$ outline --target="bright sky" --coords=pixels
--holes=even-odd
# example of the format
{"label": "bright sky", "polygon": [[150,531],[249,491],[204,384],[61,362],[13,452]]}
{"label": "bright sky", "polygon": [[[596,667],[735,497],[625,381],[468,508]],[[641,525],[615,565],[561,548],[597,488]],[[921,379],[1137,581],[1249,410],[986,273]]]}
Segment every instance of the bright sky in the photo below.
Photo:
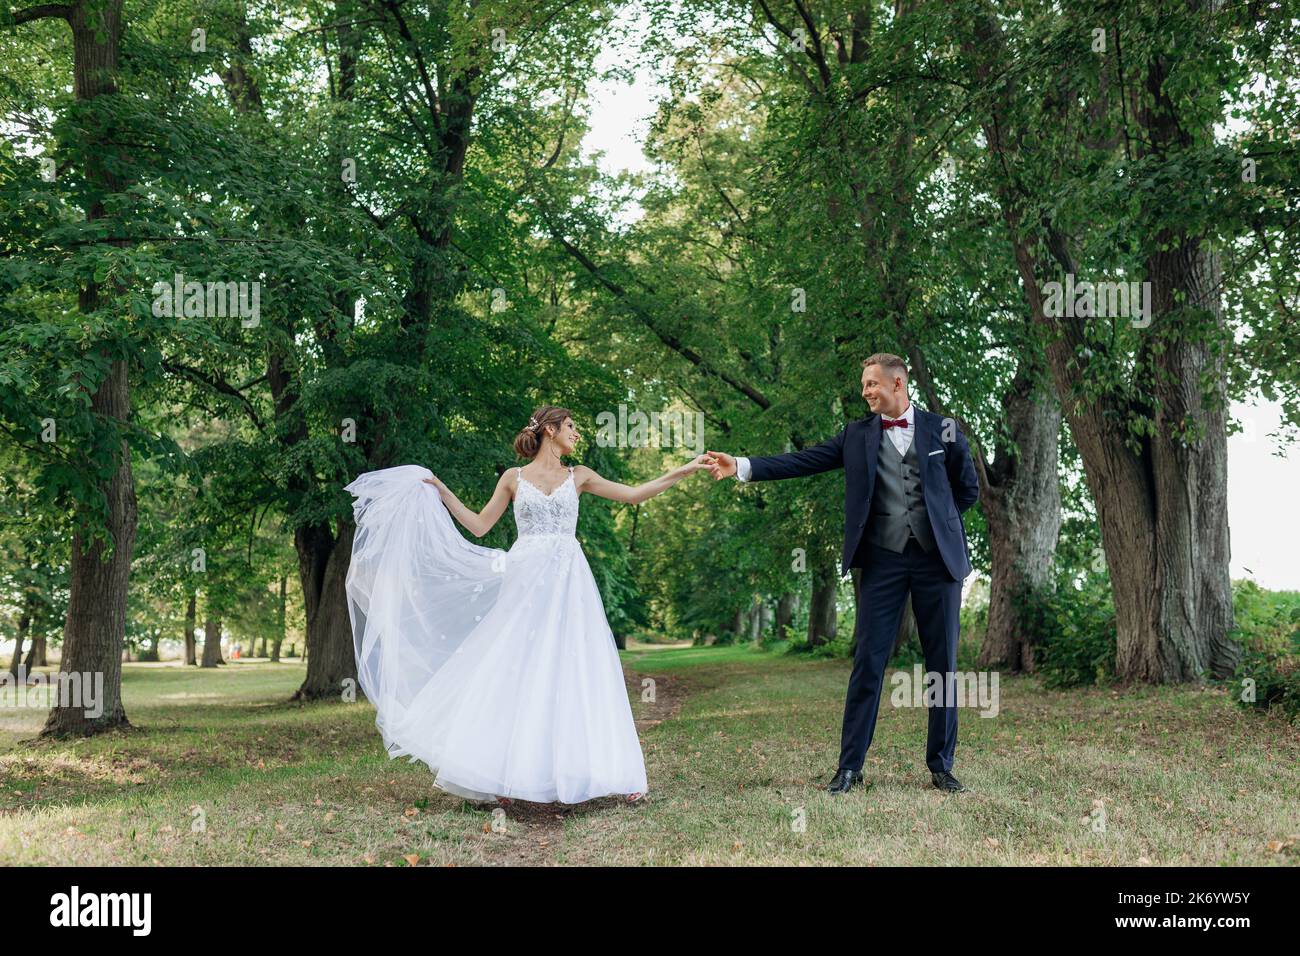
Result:
{"label": "bright sky", "polygon": [[[1283,458],[1276,455],[1278,444],[1273,437],[1281,422],[1280,406],[1261,400],[1255,404],[1232,404],[1233,419],[1248,423],[1246,433],[1232,436],[1228,443],[1228,516],[1232,554],[1231,577],[1250,577],[1268,589],[1300,590],[1300,511],[1293,498],[1300,489],[1300,449],[1292,447]],[[602,169],[644,171],[650,168],[641,148],[659,91],[652,71],[640,70],[634,85],[599,81],[592,90],[591,131],[583,142],[586,155],[603,150]],[[631,61],[630,52],[636,49],[635,37],[637,24],[622,19],[614,26],[597,62],[602,69]]]}

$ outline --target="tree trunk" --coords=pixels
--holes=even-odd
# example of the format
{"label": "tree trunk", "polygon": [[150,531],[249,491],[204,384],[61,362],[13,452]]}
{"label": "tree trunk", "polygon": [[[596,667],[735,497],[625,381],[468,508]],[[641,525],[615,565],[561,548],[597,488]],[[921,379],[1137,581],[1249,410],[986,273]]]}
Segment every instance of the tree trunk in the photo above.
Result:
{"label": "tree trunk", "polygon": [[[1141,479],[1141,489],[1128,488],[1136,497],[1124,499],[1125,489],[1099,475],[1088,480],[1103,517],[1103,541],[1115,596],[1118,639],[1116,672],[1123,679],[1159,682],[1194,680],[1208,673],[1222,679],[1234,673],[1241,651],[1230,637],[1233,621],[1227,514],[1226,415],[1220,384],[1214,386],[1217,399],[1202,396],[1202,382],[1222,383],[1227,375],[1223,358],[1185,325],[1155,321],[1148,330],[1153,341],[1143,350],[1155,371],[1156,429],[1147,442],[1142,470],[1122,469],[1127,479]],[[1195,239],[1182,238],[1151,257],[1147,269],[1152,285],[1153,315],[1162,317],[1180,308],[1205,310],[1219,330],[1224,322],[1218,289],[1222,278],[1217,254]],[[1089,451],[1113,468],[1132,453],[1114,441],[1101,448],[1093,441]],[[1189,441],[1177,437],[1190,431]]]}
{"label": "tree trunk", "polygon": [[35,668],[48,666],[46,651],[46,638],[43,633],[37,635],[33,641],[24,664],[24,671],[30,675]]}
{"label": "tree trunk", "polygon": [[[128,725],[121,697],[121,654],[125,641],[127,590],[137,522],[136,502],[128,443],[121,439],[115,449],[117,459],[112,476],[102,488],[104,509],[97,500],[77,506],[69,572],[69,596],[59,672],[103,679],[99,717],[90,717],[79,700],[52,707],[40,737],[85,736]],[[74,95],[79,104],[116,93],[122,0],[83,0],[67,11],[73,38]],[[115,148],[108,144],[112,134],[98,127],[80,131],[86,150],[85,178],[91,187],[86,216],[88,223],[106,218],[102,195],[120,191],[124,185],[110,169]],[[116,357],[91,398],[91,413],[116,428],[130,419],[130,394],[127,363]],[[100,285],[92,279],[79,291],[79,309],[84,314],[100,308]]]}
{"label": "tree trunk", "polygon": [[197,661],[195,633],[196,617],[196,591],[191,591],[188,598],[185,620],[184,639],[185,648],[184,659],[184,665],[195,665]]}
{"label": "tree trunk", "polygon": [[221,652],[221,635],[222,625],[220,615],[210,606],[207,611],[205,623],[205,639],[201,667],[208,668],[214,668],[224,663]]}
{"label": "tree trunk", "polygon": [[[1223,389],[1226,373],[1221,344],[1228,342],[1219,290],[1220,264],[1206,237],[1168,232],[1140,239],[1151,249],[1146,265],[1151,311],[1148,325],[1142,329],[1134,373],[1143,383],[1122,393],[1087,387],[1095,363],[1109,363],[1108,373],[1121,358],[1088,345],[1073,319],[1045,315],[1041,283],[1048,267],[1026,222],[1041,223],[1045,244],[1060,273],[1078,273],[1066,237],[1025,198],[1019,184],[1009,180],[998,183],[998,194],[1018,268],[1034,316],[1051,335],[1045,352],[1096,506],[1116,611],[1117,633],[1116,672],[1122,680],[1170,682],[1194,679],[1204,673],[1223,678],[1232,675],[1241,651],[1231,640],[1232,614],[1226,505],[1226,426]],[[1137,70],[1145,75],[1143,96],[1133,98],[1133,116],[1145,135],[1131,140],[1140,160],[1176,162],[1194,143],[1165,86],[1167,67],[1162,51]],[[1034,131],[1006,126],[1002,119],[1017,114],[1010,101],[1018,92],[1013,82],[1001,85],[983,129],[995,169],[1015,170],[1018,150],[1033,140]],[[975,78],[984,82],[999,69],[1006,46],[997,20],[985,16],[974,23],[973,37],[963,48],[980,56]],[[1134,435],[1127,423],[1132,413],[1154,419],[1154,435]],[[1183,310],[1198,311],[1207,322],[1190,321]],[[1078,95],[1067,95],[1060,102],[1076,103]]]}
{"label": "tree trunk", "polygon": [[29,590],[24,597],[23,610],[19,620],[15,638],[15,645],[8,672],[17,680],[22,660],[22,651],[32,623],[34,598],[33,594]]}
{"label": "tree trunk", "polygon": [[347,521],[336,538],[322,526],[299,529],[295,536],[299,557],[307,624],[305,656],[307,661],[306,675],[292,700],[311,700],[337,697],[343,693],[345,679],[356,680],[355,648],[347,605],[345,582],[355,527]]}
{"label": "tree trunk", "polygon": [[778,599],[775,614],[775,633],[778,640],[788,639],[788,631],[792,624],[795,602],[795,596],[793,592],[783,592]]}
{"label": "tree trunk", "polygon": [[[1172,308],[1172,290],[1179,287],[1187,296],[1187,307],[1205,306],[1207,296],[1217,324],[1223,316],[1209,277],[1217,274],[1217,260],[1198,249],[1188,254],[1185,247],[1171,254],[1186,254],[1185,273],[1163,273],[1157,262],[1151,268],[1153,314],[1147,360],[1157,377],[1152,389],[1161,406],[1154,414],[1156,435],[1143,438],[1137,453],[1127,446],[1131,435],[1105,396],[1069,401],[1066,413],[1096,507],[1116,611],[1117,641],[1116,674],[1122,680],[1169,682],[1192,680],[1206,673],[1222,678],[1234,673],[1240,650],[1229,638],[1232,614],[1226,510],[1226,425],[1223,410],[1201,402],[1200,381],[1224,375],[1222,362],[1211,357],[1207,346],[1183,338],[1177,325],[1159,321]],[[1080,382],[1074,344],[1063,335],[1047,348],[1052,370],[1062,394],[1071,394]],[[1185,446],[1172,434],[1189,424],[1201,435]],[[1026,270],[1034,268],[1026,255]]]}
{"label": "tree trunk", "polygon": [[[137,519],[136,501],[127,442],[119,442],[119,459],[107,489],[107,534],[112,543],[110,555],[103,539],[89,535],[85,526],[74,531],[69,574],[70,586],[59,673],[83,675],[81,679],[102,679],[101,715],[92,718],[77,701],[52,707],[40,737],[86,736],[129,725],[121,699],[121,661],[125,638],[127,590]],[[116,361],[91,401],[93,412],[123,423],[129,416],[129,394],[126,362]],[[97,509],[87,507],[86,525],[99,519]],[[83,291],[83,304],[89,298]]]}
{"label": "tree trunk", "polygon": [[278,623],[277,632],[272,644],[270,660],[274,662],[280,662],[281,647],[286,635],[286,594],[287,576],[281,574],[280,583],[280,600],[278,614]]}
{"label": "tree trunk", "polygon": [[817,558],[813,567],[807,640],[808,646],[820,646],[834,639],[836,632],[837,611],[836,606],[836,595],[839,576],[837,564],[834,558],[823,555]]}
{"label": "tree trunk", "polygon": [[1058,464],[1061,411],[1053,396],[1035,389],[1033,370],[1022,361],[1011,391],[1003,400],[1009,445],[999,444],[987,471],[987,481],[981,484],[981,502],[987,523],[991,565],[988,623],[977,663],[980,668],[1014,672],[1035,670],[1032,642],[1037,636],[1030,633],[1021,606],[1025,601],[1038,602],[1048,595],[1053,583],[1051,568],[1062,522]]}

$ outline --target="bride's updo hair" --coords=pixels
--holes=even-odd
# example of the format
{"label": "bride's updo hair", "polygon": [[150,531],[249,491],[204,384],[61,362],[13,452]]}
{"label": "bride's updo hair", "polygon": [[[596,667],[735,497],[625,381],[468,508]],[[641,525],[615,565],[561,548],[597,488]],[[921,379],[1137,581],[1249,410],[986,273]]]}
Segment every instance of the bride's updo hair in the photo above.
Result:
{"label": "bride's updo hair", "polygon": [[535,409],[527,425],[517,434],[513,444],[516,453],[520,458],[532,459],[538,454],[547,426],[553,426],[557,433],[566,418],[572,418],[572,412],[567,408],[545,405]]}

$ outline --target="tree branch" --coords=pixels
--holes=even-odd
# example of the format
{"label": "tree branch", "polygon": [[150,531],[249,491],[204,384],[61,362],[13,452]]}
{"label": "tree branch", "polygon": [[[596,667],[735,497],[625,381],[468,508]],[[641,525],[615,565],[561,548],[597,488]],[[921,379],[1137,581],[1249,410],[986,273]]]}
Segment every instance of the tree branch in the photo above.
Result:
{"label": "tree branch", "polygon": [[[225,381],[205,375],[203,372],[180,363],[163,361],[162,367],[172,373],[207,386],[217,392],[237,399],[244,407],[251,420],[260,432],[265,430],[252,402],[237,389]],[[255,383],[261,379],[253,379]]]}
{"label": "tree branch", "polygon": [[70,22],[73,10],[72,6],[64,4],[41,4],[13,12],[14,24],[19,25],[41,19],[62,19]]}
{"label": "tree branch", "polygon": [[608,277],[598,265],[564,236],[543,212],[543,220],[554,239],[602,285],[637,316],[646,327],[667,347],[680,355],[704,373],[717,377],[748,398],[762,410],[768,409],[771,403],[762,392],[752,385],[726,372],[715,368],[701,355],[688,346],[670,332],[662,328],[646,310],[634,302],[626,289]]}

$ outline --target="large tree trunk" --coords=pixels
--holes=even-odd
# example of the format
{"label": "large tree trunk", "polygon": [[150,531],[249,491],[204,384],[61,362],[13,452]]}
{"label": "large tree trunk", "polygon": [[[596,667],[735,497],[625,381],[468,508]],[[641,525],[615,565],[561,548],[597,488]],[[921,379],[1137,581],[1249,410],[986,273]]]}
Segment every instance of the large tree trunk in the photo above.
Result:
{"label": "large tree trunk", "polygon": [[[1118,640],[1116,670],[1120,678],[1156,682],[1189,681],[1208,674],[1221,679],[1233,674],[1241,652],[1229,637],[1233,623],[1226,496],[1226,411],[1222,403],[1203,400],[1201,382],[1222,383],[1227,373],[1222,359],[1186,324],[1155,319],[1149,329],[1150,341],[1143,352],[1155,372],[1156,428],[1141,456],[1135,456],[1113,435],[1097,430],[1079,448],[1097,466],[1088,476],[1102,522],[1104,550],[1115,595]],[[1198,240],[1184,238],[1152,256],[1148,264],[1154,316],[1163,317],[1180,308],[1205,310],[1217,328],[1223,327],[1218,256]],[[1200,436],[1186,443],[1176,436],[1189,428]]]}
{"label": "large tree trunk", "polygon": [[982,668],[1014,672],[1035,670],[1032,642],[1038,636],[1029,633],[1022,607],[1025,602],[1038,602],[1048,595],[1052,586],[1051,564],[1058,541],[1062,518],[1058,468],[1061,413],[1053,395],[1035,390],[1032,374],[1020,374],[1028,364],[1022,362],[1011,391],[1002,402],[1011,446],[999,446],[981,484],[981,502],[987,525],[991,564],[988,623],[977,663]]}
{"label": "large tree trunk", "polygon": [[[1151,283],[1150,324],[1143,330],[1134,373],[1144,384],[1120,394],[1086,387],[1097,363],[1107,363],[1103,376],[1124,358],[1089,346],[1074,320],[1045,314],[1042,287],[1050,263],[1042,259],[1030,221],[1039,226],[1058,273],[1078,273],[1067,241],[1050,220],[1042,220],[1013,177],[1019,151],[1033,141],[1033,130],[1006,127],[1005,120],[1018,114],[1010,102],[1019,93],[1014,82],[1001,83],[982,126],[994,167],[1009,173],[996,187],[1017,264],[1034,317],[1051,333],[1045,353],[1096,505],[1117,616],[1117,674],[1121,679],[1155,682],[1189,681],[1204,673],[1223,678],[1234,672],[1241,651],[1231,640],[1232,614],[1226,510],[1226,429],[1223,405],[1224,362],[1217,348],[1225,337],[1217,257],[1203,237],[1168,232],[1145,239],[1147,280]],[[1131,140],[1142,160],[1174,161],[1193,144],[1164,85],[1167,72],[1163,54],[1155,54],[1143,68],[1145,95],[1132,101],[1133,115],[1145,134]],[[995,17],[978,17],[964,49],[976,58],[976,79],[986,83],[999,69],[1006,45]],[[1136,451],[1127,418],[1134,413],[1153,418],[1155,435],[1138,436]],[[1179,312],[1193,309],[1209,319],[1200,328]],[[1080,97],[1061,96],[1065,109]]]}
{"label": "large tree trunk", "polygon": [[299,558],[307,625],[305,654],[307,659],[306,677],[291,699],[308,700],[338,697],[344,690],[344,681],[356,679],[355,649],[347,605],[345,581],[350,560],[354,526],[349,522],[343,525],[337,538],[326,528],[319,526],[299,530],[295,537]]}
{"label": "large tree trunk", "polygon": [[[69,597],[59,672],[103,678],[99,717],[88,716],[81,701],[52,707],[40,736],[89,735],[129,724],[121,700],[121,655],[124,644],[128,579],[136,531],[137,513],[129,447],[124,439],[116,447],[117,460],[112,476],[102,488],[106,509],[101,513],[98,501],[78,506],[69,571]],[[116,93],[122,0],[83,0],[65,12],[73,34],[74,95],[79,104]],[[124,185],[112,170],[113,147],[106,145],[112,134],[94,127],[81,132],[87,146],[85,176],[92,189],[86,217],[89,222],[106,218],[102,195],[119,191]],[[126,361],[116,358],[91,398],[91,412],[113,426],[124,425],[130,418],[130,391]],[[79,293],[79,310],[87,314],[100,308],[100,287],[92,278]],[[91,534],[101,528],[103,535]]]}
{"label": "large tree trunk", "polygon": [[816,558],[812,570],[812,576],[807,643],[811,646],[820,646],[834,639],[836,632],[837,617],[836,598],[837,586],[839,578],[837,562],[833,557],[822,555]]}
{"label": "large tree trunk", "polygon": [[[1149,681],[1183,681],[1209,674],[1217,678],[1231,677],[1240,659],[1240,648],[1230,639],[1233,625],[1227,498],[1225,352],[1218,347],[1233,340],[1226,326],[1221,297],[1222,275],[1219,257],[1209,238],[1166,230],[1157,235],[1145,267],[1151,286],[1151,320],[1139,357],[1138,370],[1149,369],[1156,408],[1154,434],[1149,438],[1142,473],[1153,508],[1136,511],[1130,498],[1126,516],[1114,488],[1099,480],[1093,489],[1106,488],[1111,521],[1129,530],[1127,536],[1103,539],[1107,552],[1119,545],[1117,559],[1131,575],[1113,575],[1119,635],[1116,669],[1121,678]],[[1147,63],[1146,97],[1134,110],[1148,137],[1138,151],[1161,159],[1195,148],[1183,117],[1177,116],[1165,82],[1172,69],[1161,54]],[[1150,558],[1144,569],[1151,579],[1143,587],[1133,565]],[[1125,593],[1123,617],[1119,609],[1121,587]],[[1210,329],[1197,328],[1203,316]]]}
{"label": "large tree trunk", "polygon": [[[39,736],[87,736],[128,724],[121,698],[121,658],[124,645],[128,581],[137,521],[137,508],[128,446],[124,440],[118,444],[119,460],[107,489],[107,534],[112,543],[111,555],[102,538],[91,536],[84,528],[74,531],[69,576],[70,586],[59,673],[83,675],[81,680],[102,678],[102,698],[99,717],[88,716],[85,707],[75,701],[53,707]],[[130,416],[126,364],[119,360],[111,365],[108,377],[97,390],[92,401],[92,410],[108,419],[124,421]],[[98,519],[97,509],[87,507],[86,525]]]}
{"label": "large tree trunk", "polygon": [[184,665],[195,665],[197,661],[195,632],[196,620],[196,605],[197,595],[195,591],[191,591],[188,598],[185,620],[184,637],[185,650],[184,655]]}

